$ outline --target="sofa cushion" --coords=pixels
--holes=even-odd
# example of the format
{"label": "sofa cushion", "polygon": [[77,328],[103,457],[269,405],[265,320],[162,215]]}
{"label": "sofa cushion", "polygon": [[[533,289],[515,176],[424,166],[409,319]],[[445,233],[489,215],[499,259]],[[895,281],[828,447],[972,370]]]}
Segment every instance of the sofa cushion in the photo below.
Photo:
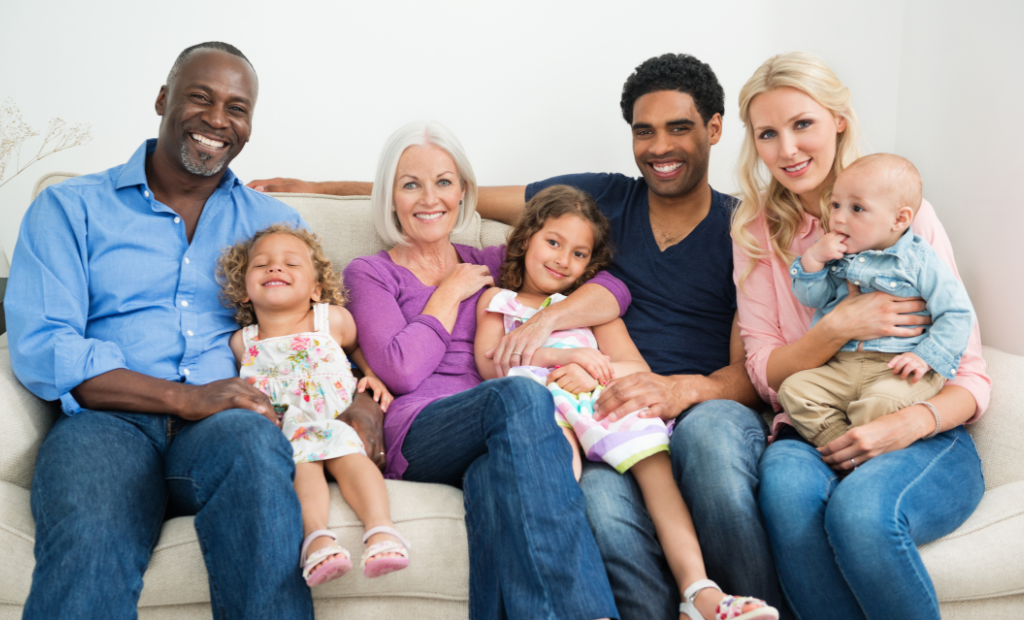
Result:
{"label": "sofa cushion", "polygon": [[966,427],[975,441],[982,463],[985,476],[986,489],[992,489],[1013,481],[1024,481],[1024,449],[1020,446],[1024,438],[1024,356],[1013,355],[990,347],[984,347],[983,353],[993,385],[991,402],[988,411],[976,422]]}
{"label": "sofa cushion", "polygon": [[921,556],[935,587],[940,602],[960,601],[1024,593],[1024,485],[1024,481],[1017,481],[986,491],[978,507],[968,520],[946,537],[920,547]]}
{"label": "sofa cushion", "polygon": [[[371,581],[364,577],[357,564],[347,576],[313,589],[314,599],[369,599],[393,596],[465,605],[468,600],[468,547],[461,490],[441,485],[386,480],[393,520],[411,544],[409,568]],[[165,523],[146,574],[139,604],[141,608],[148,608],[195,603],[207,605],[210,600],[207,575],[192,517],[179,517]],[[0,604],[23,605],[28,596],[34,564],[33,548],[35,527],[31,514],[28,490],[0,481],[0,584]],[[328,525],[339,537],[339,542],[357,558],[361,555],[363,526],[341,496],[336,484],[332,483]]]}

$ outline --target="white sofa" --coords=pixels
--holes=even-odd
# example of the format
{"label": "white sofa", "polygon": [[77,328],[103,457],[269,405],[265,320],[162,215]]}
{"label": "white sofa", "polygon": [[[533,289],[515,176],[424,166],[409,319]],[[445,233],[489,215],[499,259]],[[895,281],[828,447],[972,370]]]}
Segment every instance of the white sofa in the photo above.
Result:
{"label": "white sofa", "polygon": [[[986,476],[986,494],[973,516],[953,534],[922,547],[923,557],[937,589],[944,619],[1016,619],[1024,616],[1024,443],[1024,358],[986,347],[985,354],[995,386],[990,412],[970,429],[980,451]],[[381,579],[367,581],[359,571],[313,590],[317,619],[348,618],[391,620],[395,618],[467,618],[468,558],[461,491],[446,486],[388,481],[394,519],[413,544],[411,568]],[[0,620],[19,619],[32,582],[34,527],[29,500],[34,461],[39,446],[59,411],[56,406],[33,397],[13,376],[7,350],[0,347],[0,489]],[[147,573],[139,604],[140,617],[146,620],[211,618],[207,577],[191,517],[179,517],[166,522]],[[329,256],[340,267],[355,257],[384,249],[372,226],[367,198],[306,195],[277,196],[297,209],[318,234]],[[333,484],[329,524],[346,547],[358,553],[362,527]],[[503,242],[507,226],[477,218],[470,230],[455,240],[478,246]],[[57,173],[44,176],[36,186],[37,191],[73,175]]]}

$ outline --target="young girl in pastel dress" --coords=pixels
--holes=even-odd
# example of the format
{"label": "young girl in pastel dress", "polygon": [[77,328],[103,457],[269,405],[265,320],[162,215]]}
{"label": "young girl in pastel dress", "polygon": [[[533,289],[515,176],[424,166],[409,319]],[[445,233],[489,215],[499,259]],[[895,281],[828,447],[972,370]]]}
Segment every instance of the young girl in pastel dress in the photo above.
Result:
{"label": "young girl in pastel dress", "polygon": [[[777,610],[756,599],[723,595],[713,582],[708,581],[693,523],[671,472],[667,426],[662,419],[641,417],[638,410],[614,422],[593,420],[593,406],[605,385],[614,378],[649,369],[626,330],[621,318],[603,325],[555,332],[531,359],[538,365],[513,368],[510,374],[530,377],[550,387],[556,406],[556,418],[572,448],[574,473],[578,481],[581,474],[581,448],[589,460],[607,463],[621,473],[632,471],[638,483],[680,592],[693,592],[681,606],[681,618],[764,620],[778,618]],[[483,293],[478,302],[475,353],[479,372],[484,380],[497,377],[493,362],[485,356],[507,332],[518,327],[543,308],[562,299],[611,263],[608,223],[588,193],[563,185],[542,190],[527,204],[523,217],[510,234],[499,285]]]}
{"label": "young girl in pastel dress", "polygon": [[[389,501],[381,472],[366,454],[361,439],[353,428],[337,418],[351,403],[356,393],[369,387],[384,411],[393,398],[367,365],[356,345],[356,325],[344,306],[344,291],[341,280],[313,234],[278,223],[227,250],[218,263],[218,277],[222,280],[224,300],[236,308],[236,319],[243,328],[233,334],[230,344],[240,368],[240,375],[269,396],[282,420],[282,430],[291,443],[296,464],[295,488],[302,507],[304,538],[300,559],[303,577],[311,587],[344,575],[352,567],[349,552],[337,544],[337,536],[327,528],[329,497],[325,467],[337,481],[343,497],[367,528],[362,542],[369,544],[361,558],[365,576],[376,577],[408,566],[408,542],[396,531],[390,518]],[[352,374],[346,350],[366,376],[358,382]]]}

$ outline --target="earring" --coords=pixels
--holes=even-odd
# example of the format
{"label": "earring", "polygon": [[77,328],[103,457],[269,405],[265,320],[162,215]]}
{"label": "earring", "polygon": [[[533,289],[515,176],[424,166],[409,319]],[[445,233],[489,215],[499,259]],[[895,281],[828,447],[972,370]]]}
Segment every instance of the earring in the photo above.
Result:
{"label": "earring", "polygon": [[463,199],[460,199],[459,203],[459,207],[462,208],[464,203]]}

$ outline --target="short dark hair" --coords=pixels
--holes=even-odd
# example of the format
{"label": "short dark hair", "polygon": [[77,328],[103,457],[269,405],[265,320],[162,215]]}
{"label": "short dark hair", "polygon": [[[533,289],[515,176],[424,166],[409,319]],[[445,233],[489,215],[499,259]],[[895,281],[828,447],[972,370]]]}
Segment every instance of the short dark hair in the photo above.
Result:
{"label": "short dark hair", "polygon": [[171,68],[167,77],[166,85],[170,86],[180,72],[181,68],[193,52],[202,49],[211,49],[223,51],[241,58],[246,61],[255,73],[255,70],[251,62],[237,47],[227,43],[216,41],[210,41],[197,44],[189,47],[185,49],[179,54]]}
{"label": "short dark hair", "polygon": [[724,117],[724,91],[711,67],[691,55],[670,53],[648,59],[637,67],[635,71],[625,82],[620,103],[623,116],[627,123],[632,125],[634,104],[641,96],[657,91],[672,90],[684,93],[691,96],[705,126],[716,112]]}
{"label": "short dark hair", "polygon": [[589,264],[581,277],[562,293],[568,295],[612,263],[612,250],[609,221],[600,210],[591,196],[585,191],[566,185],[553,185],[537,193],[527,204],[517,224],[510,232],[508,237],[505,258],[500,268],[499,286],[510,290],[519,291],[524,284],[526,271],[525,256],[531,237],[542,229],[547,220],[569,214],[576,215],[592,224],[594,243]]}

